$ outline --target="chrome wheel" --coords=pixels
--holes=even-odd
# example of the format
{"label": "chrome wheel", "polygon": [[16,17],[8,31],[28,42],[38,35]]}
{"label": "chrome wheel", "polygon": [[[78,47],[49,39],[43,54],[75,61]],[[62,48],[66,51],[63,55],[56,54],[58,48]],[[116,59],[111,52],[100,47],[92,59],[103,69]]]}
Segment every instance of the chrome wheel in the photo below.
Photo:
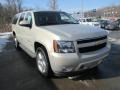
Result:
{"label": "chrome wheel", "polygon": [[36,59],[38,68],[41,73],[43,74],[47,72],[48,65],[47,64],[47,60],[45,54],[43,50],[39,50],[37,54],[37,55]]}

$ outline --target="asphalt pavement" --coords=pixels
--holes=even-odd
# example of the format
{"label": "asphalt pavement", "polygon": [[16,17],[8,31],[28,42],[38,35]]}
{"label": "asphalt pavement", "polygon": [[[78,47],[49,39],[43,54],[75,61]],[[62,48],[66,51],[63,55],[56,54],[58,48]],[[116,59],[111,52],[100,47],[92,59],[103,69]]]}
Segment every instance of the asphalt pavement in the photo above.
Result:
{"label": "asphalt pavement", "polygon": [[120,38],[120,32],[116,32],[116,31],[110,33],[110,37],[116,39],[116,41],[112,41],[112,46],[110,54],[106,61],[104,61],[100,66],[99,64],[98,70],[94,71],[94,70],[84,73],[81,75],[72,80],[71,80],[66,77],[53,77],[48,79],[41,76],[37,69],[36,65],[35,60],[28,56],[23,50],[19,50],[19,51],[15,49],[13,40],[10,38],[3,50],[4,51],[0,52],[0,90],[120,90],[120,43],[116,43]]}

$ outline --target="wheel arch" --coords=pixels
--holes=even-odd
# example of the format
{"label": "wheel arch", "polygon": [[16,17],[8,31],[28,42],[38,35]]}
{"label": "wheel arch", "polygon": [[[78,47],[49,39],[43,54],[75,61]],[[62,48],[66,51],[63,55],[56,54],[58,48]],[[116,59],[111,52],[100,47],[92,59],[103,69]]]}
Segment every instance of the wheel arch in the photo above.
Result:
{"label": "wheel arch", "polygon": [[46,45],[44,45],[39,42],[35,42],[34,45],[35,54],[36,52],[38,47],[43,47],[45,50],[47,54],[49,66],[50,66],[50,72],[53,73],[53,70],[52,69],[50,60],[48,51],[46,47],[44,46]]}
{"label": "wheel arch", "polygon": [[34,47],[35,53],[38,47],[42,47],[47,51],[47,55],[48,53],[47,48],[44,46],[46,45],[44,45],[39,42],[34,42]]}
{"label": "wheel arch", "polygon": [[13,36],[16,36],[16,34],[13,30],[13,34],[12,32]]}

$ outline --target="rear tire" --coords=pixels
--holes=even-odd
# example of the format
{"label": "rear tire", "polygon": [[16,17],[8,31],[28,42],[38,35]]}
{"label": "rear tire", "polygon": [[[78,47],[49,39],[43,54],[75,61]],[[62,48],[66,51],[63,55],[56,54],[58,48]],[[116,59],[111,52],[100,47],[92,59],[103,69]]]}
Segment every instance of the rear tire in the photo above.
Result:
{"label": "rear tire", "polygon": [[19,42],[18,41],[15,35],[14,38],[15,48],[18,50],[20,50]]}
{"label": "rear tire", "polygon": [[43,47],[38,47],[36,51],[36,61],[37,67],[41,74],[46,77],[51,77],[52,73],[52,72],[49,61],[48,55],[46,49]]}

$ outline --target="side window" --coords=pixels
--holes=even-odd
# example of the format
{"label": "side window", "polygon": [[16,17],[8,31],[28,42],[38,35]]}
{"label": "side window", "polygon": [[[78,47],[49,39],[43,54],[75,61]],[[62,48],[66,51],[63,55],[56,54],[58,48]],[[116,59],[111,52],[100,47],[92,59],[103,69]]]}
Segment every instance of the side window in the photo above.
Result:
{"label": "side window", "polygon": [[16,24],[18,19],[19,15],[15,15],[12,21],[12,24]]}
{"label": "side window", "polygon": [[66,21],[70,19],[65,15],[63,14],[60,14],[61,18],[61,20]]}
{"label": "side window", "polygon": [[25,19],[28,23],[32,25],[32,17],[31,13],[27,13],[25,17]]}
{"label": "side window", "polygon": [[20,17],[19,22],[24,20],[25,13],[22,13]]}

